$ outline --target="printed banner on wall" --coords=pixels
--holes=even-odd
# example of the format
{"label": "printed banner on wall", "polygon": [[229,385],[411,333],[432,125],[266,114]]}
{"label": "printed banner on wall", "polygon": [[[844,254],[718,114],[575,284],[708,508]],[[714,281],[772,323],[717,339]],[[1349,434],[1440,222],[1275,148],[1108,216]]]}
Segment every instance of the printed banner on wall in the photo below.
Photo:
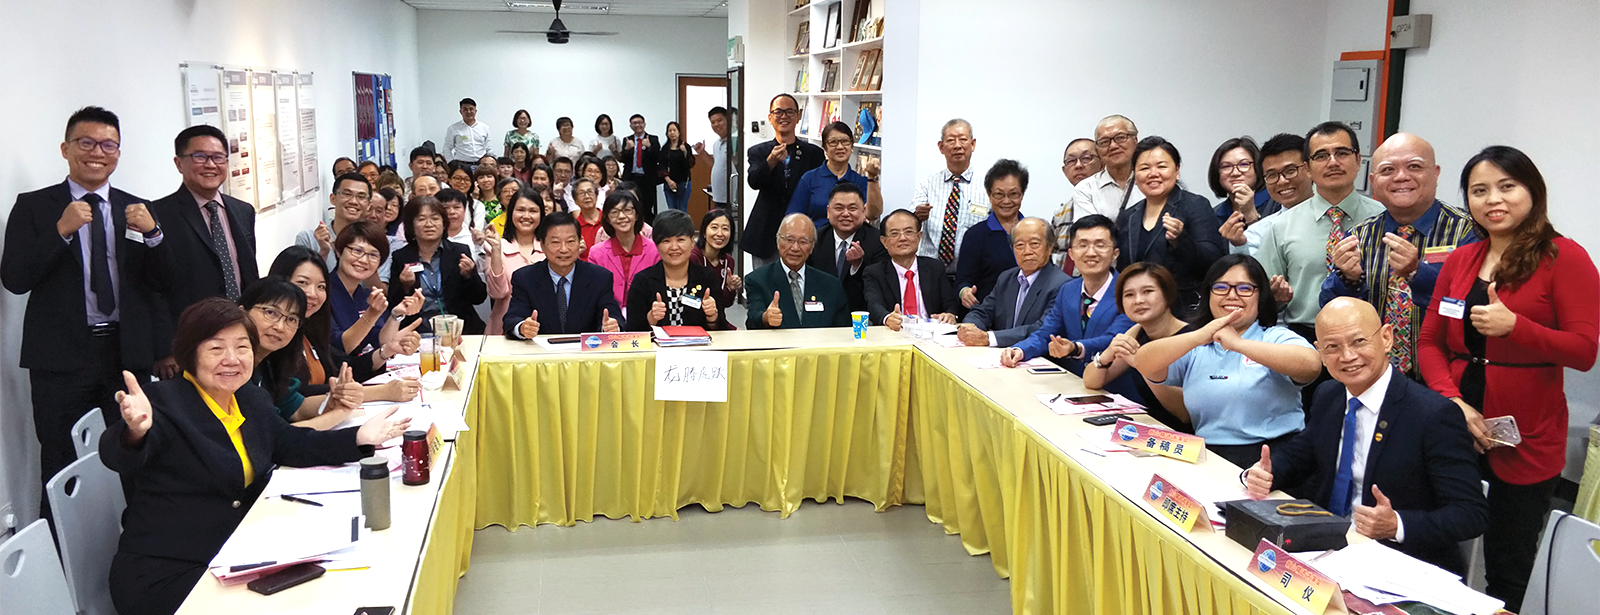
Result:
{"label": "printed banner on wall", "polygon": [[274,206],[281,201],[281,190],[279,180],[279,165],[278,136],[276,124],[277,108],[273,73],[265,71],[251,72],[252,120],[256,159],[254,176],[256,182],[257,212]]}
{"label": "printed banner on wall", "polygon": [[229,137],[227,145],[230,155],[230,179],[226,185],[228,194],[254,205],[260,209],[255,192],[255,183],[252,172],[254,160],[251,154],[253,144],[250,137],[252,127],[250,115],[250,93],[247,70],[223,70],[223,97],[225,113],[224,133]]}
{"label": "printed banner on wall", "polygon": [[220,73],[216,66],[195,62],[180,65],[184,72],[185,100],[188,111],[188,126],[202,125],[221,126]]}
{"label": "printed banner on wall", "polygon": [[302,194],[319,190],[320,186],[320,173],[317,157],[316,118],[314,102],[313,73],[296,73],[299,116],[299,129]]}
{"label": "printed banner on wall", "polygon": [[278,140],[280,157],[282,201],[287,202],[301,194],[298,124],[298,110],[294,73],[273,73],[276,86]]}

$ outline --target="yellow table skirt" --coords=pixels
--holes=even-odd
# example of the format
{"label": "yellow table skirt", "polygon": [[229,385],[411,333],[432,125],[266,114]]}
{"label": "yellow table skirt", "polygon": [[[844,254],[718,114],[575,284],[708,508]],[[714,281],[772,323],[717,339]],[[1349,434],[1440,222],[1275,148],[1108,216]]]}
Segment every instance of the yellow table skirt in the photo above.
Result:
{"label": "yellow table skirt", "polygon": [[419,614],[447,614],[452,612],[458,580],[468,569],[473,541],[472,521],[476,504],[477,489],[475,472],[476,458],[461,452],[474,450],[474,432],[466,431],[458,434],[452,457],[442,476],[436,474],[434,479],[446,481],[441,490],[428,536],[424,544],[420,566],[413,583],[409,612]]}
{"label": "yellow table skirt", "polygon": [[960,537],[969,554],[989,553],[999,575],[1010,577],[1014,613],[1171,614],[1219,615],[1224,614],[1285,613],[1284,608],[1187,542],[1063,454],[982,394],[919,352],[915,361],[912,380],[912,433],[923,498],[929,518]]}
{"label": "yellow table skirt", "polygon": [[601,357],[482,357],[466,418],[476,445],[459,447],[463,456],[475,456],[476,510],[472,527],[571,524],[600,514],[610,518],[676,517],[677,509],[696,502],[711,511],[752,502],[786,517],[806,498],[822,501],[850,496],[873,502],[880,510],[904,501],[913,350],[909,347],[844,347],[731,352],[728,404],[654,401],[654,353],[618,354]]}

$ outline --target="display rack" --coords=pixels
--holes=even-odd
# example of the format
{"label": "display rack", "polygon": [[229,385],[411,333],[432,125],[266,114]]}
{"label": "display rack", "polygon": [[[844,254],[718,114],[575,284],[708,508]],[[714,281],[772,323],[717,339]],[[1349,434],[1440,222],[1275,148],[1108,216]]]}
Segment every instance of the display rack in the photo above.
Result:
{"label": "display rack", "polygon": [[[793,52],[785,61],[791,91],[803,109],[797,131],[802,138],[821,146],[820,129],[832,120],[843,121],[856,129],[857,139],[852,165],[859,168],[862,156],[881,157],[882,84],[884,37],[883,20],[885,0],[813,0],[797,7],[798,0],[775,0],[789,8],[786,35]],[[860,115],[864,107],[873,117],[864,124]]]}

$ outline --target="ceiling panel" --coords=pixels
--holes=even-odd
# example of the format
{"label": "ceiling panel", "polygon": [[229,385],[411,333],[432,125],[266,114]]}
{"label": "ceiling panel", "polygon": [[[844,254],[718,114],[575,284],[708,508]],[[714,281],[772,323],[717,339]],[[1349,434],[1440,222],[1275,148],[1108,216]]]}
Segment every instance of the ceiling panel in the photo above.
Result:
{"label": "ceiling panel", "polygon": [[[666,16],[727,18],[727,0],[570,0],[563,2],[562,14],[567,15],[592,15],[603,14],[637,16]],[[531,0],[524,2],[500,0],[402,0],[417,9],[430,10],[496,11],[506,12],[553,13],[548,0]],[[537,6],[522,6],[530,4]]]}

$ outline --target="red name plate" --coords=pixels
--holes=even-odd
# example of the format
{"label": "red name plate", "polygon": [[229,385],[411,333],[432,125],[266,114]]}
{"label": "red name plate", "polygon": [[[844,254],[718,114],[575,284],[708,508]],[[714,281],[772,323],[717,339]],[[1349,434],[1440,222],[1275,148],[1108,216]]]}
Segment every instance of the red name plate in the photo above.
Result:
{"label": "red name plate", "polygon": [[1316,614],[1323,614],[1331,600],[1341,613],[1345,610],[1340,588],[1334,581],[1266,540],[1261,540],[1252,558],[1247,566],[1250,573],[1296,604]]}
{"label": "red name plate", "polygon": [[580,347],[582,351],[613,352],[649,351],[654,349],[651,343],[651,334],[647,332],[629,332],[607,333],[586,333],[581,335]]}
{"label": "red name plate", "polygon": [[1154,474],[1144,493],[1143,499],[1164,516],[1180,526],[1184,532],[1192,531],[1196,526],[1209,529],[1210,524],[1206,511],[1206,506],[1158,474]]}
{"label": "red name plate", "polygon": [[1119,419],[1112,433],[1112,442],[1138,450],[1142,450],[1192,463],[1198,463],[1204,450],[1204,440],[1200,437],[1127,420]]}

